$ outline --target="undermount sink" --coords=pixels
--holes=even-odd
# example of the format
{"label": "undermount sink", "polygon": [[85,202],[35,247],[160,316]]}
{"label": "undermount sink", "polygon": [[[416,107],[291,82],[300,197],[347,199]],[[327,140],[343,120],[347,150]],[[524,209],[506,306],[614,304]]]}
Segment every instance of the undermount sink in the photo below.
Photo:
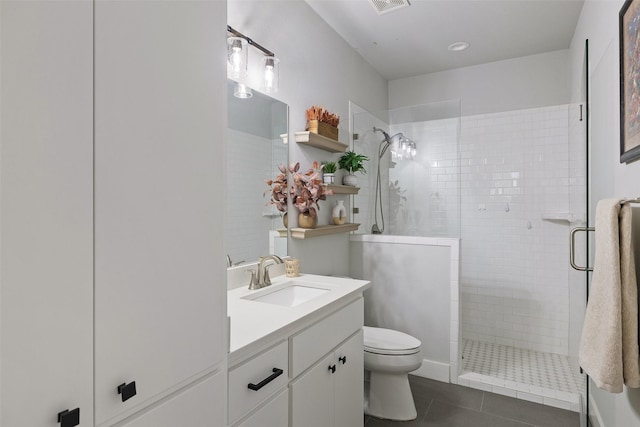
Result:
{"label": "undermount sink", "polygon": [[257,295],[251,295],[244,297],[244,299],[283,306],[294,307],[326,293],[331,290],[326,288],[315,287],[310,284],[299,282],[290,282],[270,292],[267,289],[265,293]]}

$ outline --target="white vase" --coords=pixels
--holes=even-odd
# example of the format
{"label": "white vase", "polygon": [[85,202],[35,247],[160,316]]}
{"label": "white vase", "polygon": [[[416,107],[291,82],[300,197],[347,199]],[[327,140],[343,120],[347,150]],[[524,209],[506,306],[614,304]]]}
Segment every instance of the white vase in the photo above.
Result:
{"label": "white vase", "polygon": [[357,178],[356,176],[352,174],[349,174],[344,176],[342,181],[344,185],[351,186],[357,186]]}
{"label": "white vase", "polygon": [[328,184],[333,184],[335,179],[335,173],[324,173],[323,176],[323,183]]}
{"label": "white vase", "polygon": [[338,200],[340,201],[337,201],[332,213],[333,223],[336,225],[340,225],[345,224],[346,220],[346,209],[342,200]]}

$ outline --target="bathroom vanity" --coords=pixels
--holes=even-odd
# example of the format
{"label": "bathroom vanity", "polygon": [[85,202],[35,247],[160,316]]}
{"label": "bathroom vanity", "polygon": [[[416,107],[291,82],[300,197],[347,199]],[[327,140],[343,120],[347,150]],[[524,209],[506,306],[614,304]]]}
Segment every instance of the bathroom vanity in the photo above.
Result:
{"label": "bathroom vanity", "polygon": [[288,426],[299,427],[357,426],[363,423],[363,291],[371,285],[368,281],[312,275],[302,275],[296,278],[276,277],[271,286],[253,291],[244,287],[228,291],[228,311],[230,318],[230,347],[228,377],[228,425],[233,427]]}

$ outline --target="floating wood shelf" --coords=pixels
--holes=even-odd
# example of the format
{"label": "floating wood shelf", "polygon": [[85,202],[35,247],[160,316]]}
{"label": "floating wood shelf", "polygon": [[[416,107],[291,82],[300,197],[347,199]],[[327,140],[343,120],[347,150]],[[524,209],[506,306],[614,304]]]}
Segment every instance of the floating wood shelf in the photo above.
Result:
{"label": "floating wood shelf", "polygon": [[357,230],[360,224],[354,223],[348,223],[350,224],[336,225],[327,225],[319,226],[315,229],[295,228],[290,229],[292,238],[300,239],[304,239],[328,235],[348,232]]}
{"label": "floating wood shelf", "polygon": [[297,143],[308,145],[325,150],[326,151],[337,153],[338,152],[344,152],[348,149],[348,145],[314,133],[307,131],[302,132],[295,132],[295,139]]}
{"label": "floating wood shelf", "polygon": [[285,229],[279,229],[275,230],[279,233],[279,237],[287,237],[288,235],[288,231],[285,227]]}
{"label": "floating wood shelf", "polygon": [[358,194],[360,187],[342,185],[338,184],[322,184],[322,186],[326,189],[331,189],[334,193],[335,194]]}

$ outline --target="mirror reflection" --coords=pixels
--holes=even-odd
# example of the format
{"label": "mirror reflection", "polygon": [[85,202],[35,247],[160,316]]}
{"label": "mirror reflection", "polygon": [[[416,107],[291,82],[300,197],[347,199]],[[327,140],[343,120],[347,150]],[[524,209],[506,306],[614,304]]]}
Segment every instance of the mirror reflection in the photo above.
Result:
{"label": "mirror reflection", "polygon": [[268,203],[270,194],[269,187],[265,180],[275,178],[279,172],[278,165],[288,164],[288,105],[254,90],[250,98],[239,98],[234,96],[234,81],[228,81],[228,134],[226,146],[226,213],[225,236],[228,266],[234,266],[242,263],[255,261],[261,256],[268,254],[287,255],[287,239],[281,212],[273,205]]}

